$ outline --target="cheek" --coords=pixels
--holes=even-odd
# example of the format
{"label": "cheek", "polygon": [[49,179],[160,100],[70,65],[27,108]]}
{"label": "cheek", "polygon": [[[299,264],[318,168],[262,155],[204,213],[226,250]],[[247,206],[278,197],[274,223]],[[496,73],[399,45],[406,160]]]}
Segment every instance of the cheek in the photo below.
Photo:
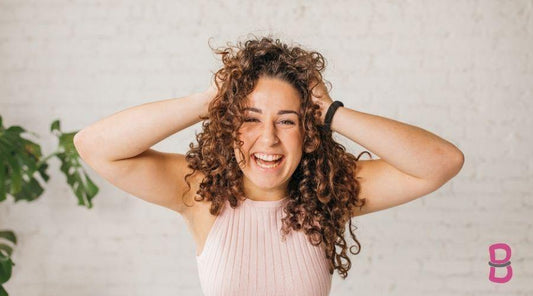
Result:
{"label": "cheek", "polygon": [[301,149],[301,147],[303,143],[304,138],[302,134],[297,131],[295,132],[286,134],[282,139],[286,146],[290,149],[294,151],[295,150]]}

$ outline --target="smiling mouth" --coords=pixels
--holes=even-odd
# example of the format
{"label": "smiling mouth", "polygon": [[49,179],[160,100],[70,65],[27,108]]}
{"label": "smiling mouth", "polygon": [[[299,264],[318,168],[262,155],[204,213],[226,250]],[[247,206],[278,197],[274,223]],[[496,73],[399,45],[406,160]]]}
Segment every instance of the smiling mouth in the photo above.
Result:
{"label": "smiling mouth", "polygon": [[255,161],[257,165],[263,168],[274,168],[280,165],[283,160],[284,160],[285,156],[283,156],[279,159],[274,161],[269,161],[263,160],[259,158],[252,154],[252,157],[254,161]]}

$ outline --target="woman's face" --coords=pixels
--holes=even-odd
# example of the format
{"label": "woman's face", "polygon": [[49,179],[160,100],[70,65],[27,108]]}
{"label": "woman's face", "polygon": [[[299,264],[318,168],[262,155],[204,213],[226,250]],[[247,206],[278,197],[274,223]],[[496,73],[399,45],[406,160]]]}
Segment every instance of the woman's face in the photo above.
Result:
{"label": "woman's face", "polygon": [[[247,107],[244,111],[245,121],[240,129],[240,139],[244,142],[241,149],[245,157],[246,164],[240,165],[244,175],[244,190],[247,197],[254,199],[280,198],[286,196],[288,184],[293,173],[298,166],[302,156],[303,129],[300,125],[299,117],[301,113],[300,106],[300,96],[297,90],[289,83],[276,78],[260,77],[254,89],[248,96]],[[263,153],[262,157],[268,157],[282,155],[281,161],[263,163],[256,158],[256,153]],[[237,162],[241,162],[241,156],[235,145],[234,151]]]}

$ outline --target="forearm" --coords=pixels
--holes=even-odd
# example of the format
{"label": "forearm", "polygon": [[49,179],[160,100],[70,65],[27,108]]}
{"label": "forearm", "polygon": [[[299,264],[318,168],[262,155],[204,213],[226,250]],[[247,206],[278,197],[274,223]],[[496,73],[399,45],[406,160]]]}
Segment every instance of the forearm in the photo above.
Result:
{"label": "forearm", "polygon": [[421,128],[379,116],[357,111],[344,107],[339,107],[331,122],[331,129],[356,142],[388,163],[401,171],[412,176],[424,179],[441,180],[456,174],[463,164],[463,153],[449,142]]}
{"label": "forearm", "polygon": [[206,115],[209,98],[206,93],[196,93],[189,96],[146,103],[123,110],[96,122],[77,133],[74,141],[79,152],[86,157],[105,159],[110,161],[133,157],[145,151],[157,143],[173,134],[201,121],[199,115]]}

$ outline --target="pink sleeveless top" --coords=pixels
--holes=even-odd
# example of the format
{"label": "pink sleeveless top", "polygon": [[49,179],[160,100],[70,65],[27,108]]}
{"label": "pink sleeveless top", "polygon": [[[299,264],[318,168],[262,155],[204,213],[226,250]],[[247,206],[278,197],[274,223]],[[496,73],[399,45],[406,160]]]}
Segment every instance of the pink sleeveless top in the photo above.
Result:
{"label": "pink sleeveless top", "polygon": [[237,208],[233,210],[227,200],[225,207],[217,217],[206,239],[205,246],[200,255],[196,257],[202,291],[206,296],[217,295],[230,295],[234,296],[243,295],[286,295],[325,296],[329,294],[331,287],[332,276],[328,271],[328,262],[323,249],[312,245],[303,232],[291,230],[290,234],[286,236],[286,241],[282,243],[281,230],[283,213],[282,209],[288,200],[288,196],[282,200],[272,201],[256,201],[247,199]]}

